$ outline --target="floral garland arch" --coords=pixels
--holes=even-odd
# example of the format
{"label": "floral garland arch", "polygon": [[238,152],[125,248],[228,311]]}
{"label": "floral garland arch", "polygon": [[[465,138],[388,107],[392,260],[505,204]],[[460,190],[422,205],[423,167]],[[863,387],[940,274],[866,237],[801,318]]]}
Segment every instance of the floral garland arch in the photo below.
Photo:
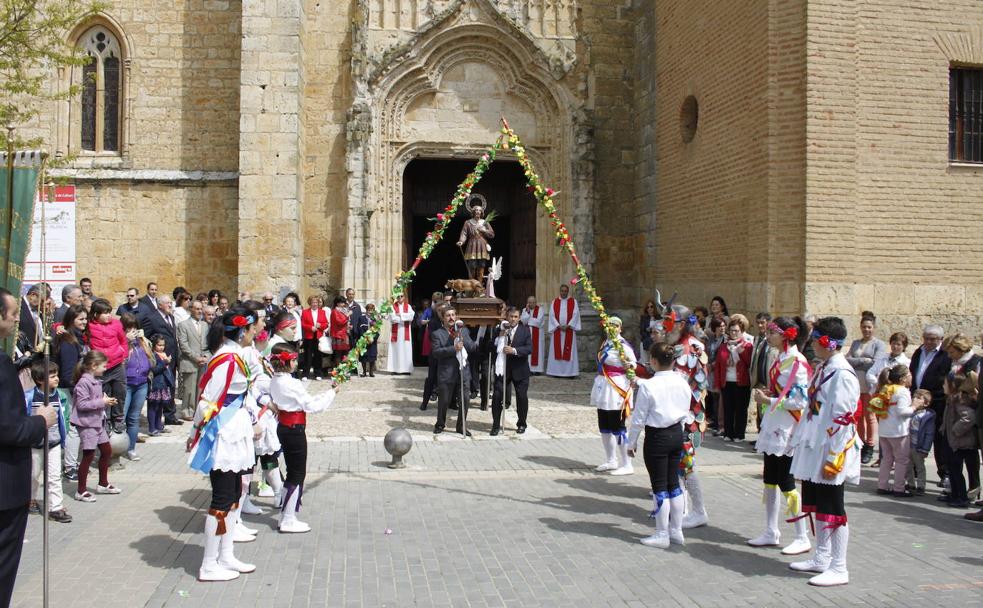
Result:
{"label": "floral garland arch", "polygon": [[494,144],[479,158],[475,167],[459,185],[453,198],[443,212],[437,214],[435,226],[426,236],[411,267],[397,275],[389,297],[381,304],[376,318],[366,333],[362,335],[344,359],[331,372],[332,387],[336,387],[348,381],[357,370],[358,361],[369,345],[380,333],[384,320],[393,309],[393,302],[406,291],[415,276],[417,267],[429,257],[435,247],[442,239],[447,228],[459,209],[468,199],[472,190],[501,151],[513,151],[523,170],[529,191],[534,195],[539,205],[547,214],[554,232],[557,246],[568,253],[575,266],[576,275],[570,282],[581,286],[598,315],[606,334],[615,346],[630,382],[635,380],[635,367],[629,364],[629,360],[622,341],[617,339],[619,327],[613,323],[585,268],[578,257],[570,232],[559,217],[554,200],[557,192],[545,186],[533,166],[521,141],[503,117],[500,135]]}

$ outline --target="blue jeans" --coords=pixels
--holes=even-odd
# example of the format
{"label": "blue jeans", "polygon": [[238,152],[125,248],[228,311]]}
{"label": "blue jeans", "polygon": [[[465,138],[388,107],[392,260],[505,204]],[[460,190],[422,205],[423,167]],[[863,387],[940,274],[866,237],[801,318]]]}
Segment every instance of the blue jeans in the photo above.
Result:
{"label": "blue jeans", "polygon": [[149,382],[139,385],[131,385],[127,384],[126,389],[125,405],[124,409],[127,434],[129,438],[129,450],[134,451],[136,446],[140,423],[140,415],[147,398],[149,386]]}

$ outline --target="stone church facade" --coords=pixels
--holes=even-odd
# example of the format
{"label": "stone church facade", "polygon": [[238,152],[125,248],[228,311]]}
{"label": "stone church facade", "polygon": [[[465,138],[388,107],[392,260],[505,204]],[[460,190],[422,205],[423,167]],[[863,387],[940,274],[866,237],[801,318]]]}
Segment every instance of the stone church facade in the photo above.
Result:
{"label": "stone church facade", "polygon": [[[303,294],[356,286],[367,300],[383,298],[408,255],[449,174],[475,159],[496,137],[503,114],[524,140],[544,179],[559,192],[559,207],[608,307],[633,314],[657,288],[695,304],[722,294],[734,311],[839,313],[854,322],[862,309],[874,309],[889,327],[915,332],[929,317],[963,329],[979,328],[983,316],[982,165],[950,158],[950,70],[983,66],[983,6],[975,0],[437,0],[176,0],[112,0],[104,14],[69,33],[72,43],[88,44],[96,26],[116,40],[119,78],[111,61],[96,71],[118,94],[118,105],[97,106],[98,124],[82,99],[51,107],[40,126],[54,150],[74,158],[58,175],[78,185],[78,268],[106,293],[154,278],[164,287],[260,291],[292,286]],[[530,293],[547,300],[573,271],[555,248],[547,222],[522,196],[521,179],[502,174],[490,206],[501,205],[516,301]],[[53,87],[78,82],[79,72],[52,74]]]}

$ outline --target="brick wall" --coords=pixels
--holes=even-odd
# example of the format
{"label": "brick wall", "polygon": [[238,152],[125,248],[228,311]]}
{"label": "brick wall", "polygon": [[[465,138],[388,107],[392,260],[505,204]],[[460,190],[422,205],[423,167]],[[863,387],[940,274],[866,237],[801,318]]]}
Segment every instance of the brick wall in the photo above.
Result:
{"label": "brick wall", "polygon": [[978,237],[983,216],[980,204],[983,168],[951,166],[948,161],[948,71],[950,62],[983,63],[983,40],[978,33],[983,17],[983,4],[972,0],[911,1],[873,0],[861,3],[827,0],[809,3],[809,207],[806,305],[811,309],[845,315],[853,327],[861,309],[873,309],[881,318],[880,334],[901,328],[918,335],[921,325],[931,319],[943,323],[948,330],[960,329],[977,335],[983,315],[983,245]]}

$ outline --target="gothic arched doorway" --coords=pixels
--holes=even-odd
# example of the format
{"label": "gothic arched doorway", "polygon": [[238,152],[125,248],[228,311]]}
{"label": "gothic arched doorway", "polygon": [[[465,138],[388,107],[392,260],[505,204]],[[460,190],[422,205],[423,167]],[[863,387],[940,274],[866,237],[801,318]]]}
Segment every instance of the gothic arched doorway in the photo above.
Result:
{"label": "gothic arched doorway", "polygon": [[[503,258],[503,276],[495,285],[496,296],[512,304],[521,306],[529,295],[535,295],[536,281],[536,201],[528,191],[521,167],[515,162],[500,161],[493,164],[473,191],[486,196],[488,208],[499,216],[491,223],[496,235],[492,243],[492,256]],[[458,185],[473,168],[474,161],[451,159],[418,158],[410,162],[403,173],[403,222],[404,242],[403,267],[412,260],[428,232],[433,228],[435,215],[443,209],[453,196]],[[467,271],[456,242],[468,213],[462,208],[427,262],[419,267],[410,290],[411,301],[416,305],[434,291],[443,291],[447,278],[466,278]]]}

